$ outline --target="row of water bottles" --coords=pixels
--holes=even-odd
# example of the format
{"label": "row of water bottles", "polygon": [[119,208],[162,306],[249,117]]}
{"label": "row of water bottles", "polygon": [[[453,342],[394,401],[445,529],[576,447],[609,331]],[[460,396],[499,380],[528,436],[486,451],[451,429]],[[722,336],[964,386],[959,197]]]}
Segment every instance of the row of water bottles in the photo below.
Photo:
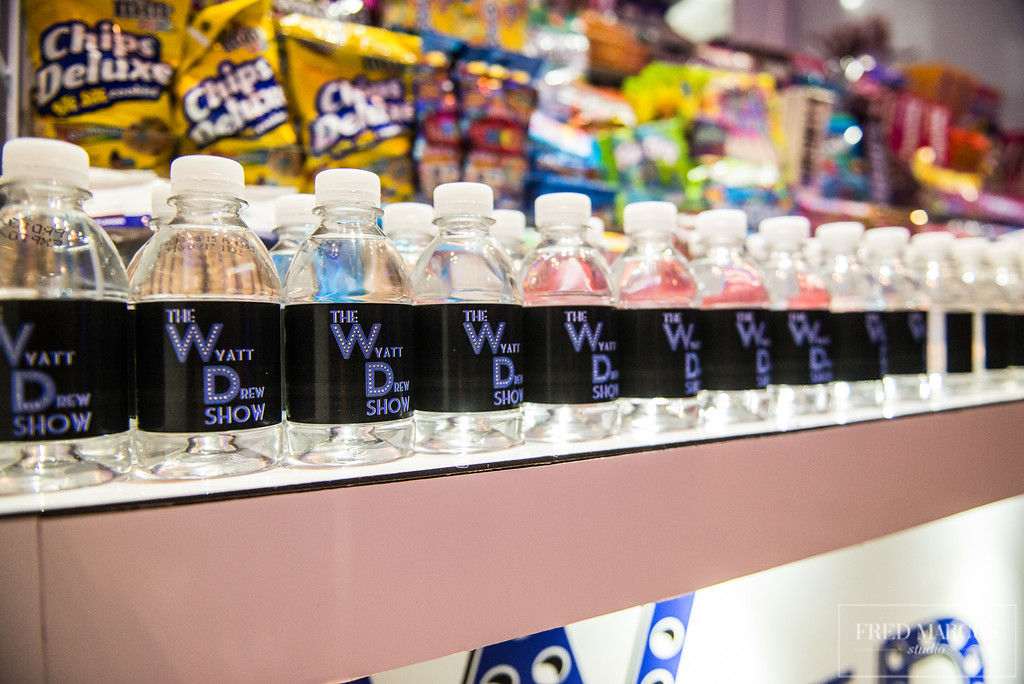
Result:
{"label": "row of water bottles", "polygon": [[[567,192],[541,196],[534,207],[541,240],[518,267],[491,234],[494,196],[485,184],[453,183],[437,187],[432,211],[437,231],[409,270],[395,244],[380,231],[380,183],[373,173],[350,169],[327,170],[315,178],[316,229],[296,245],[282,283],[270,253],[241,219],[243,180],[239,164],[214,156],[181,157],[171,165],[170,216],[125,269],[105,234],[82,212],[89,160],[81,149],[58,141],[18,138],[3,148],[0,335],[10,396],[0,417],[0,492],[46,491],[106,482],[134,467],[143,478],[188,479],[251,473],[276,465],[324,467],[386,462],[413,453],[486,452],[532,440],[560,442],[606,438],[624,426],[644,431],[676,430],[890,401],[886,382],[918,400],[931,388],[918,321],[925,300],[906,299],[886,312],[878,280],[857,265],[858,225],[822,226],[818,237],[833,250],[835,267],[826,280],[804,265],[798,253],[809,227],[801,218],[778,218],[760,227],[772,248],[768,266],[757,268],[743,251],[747,217],[736,209],[704,212],[696,223],[707,253],[689,263],[671,246],[676,214],[671,203],[645,202],[626,206],[624,226],[632,244],[611,269],[584,237],[591,209],[588,197]],[[925,324],[953,341],[953,309]],[[942,377],[955,370],[944,343]],[[907,342],[895,352],[904,323]]]}

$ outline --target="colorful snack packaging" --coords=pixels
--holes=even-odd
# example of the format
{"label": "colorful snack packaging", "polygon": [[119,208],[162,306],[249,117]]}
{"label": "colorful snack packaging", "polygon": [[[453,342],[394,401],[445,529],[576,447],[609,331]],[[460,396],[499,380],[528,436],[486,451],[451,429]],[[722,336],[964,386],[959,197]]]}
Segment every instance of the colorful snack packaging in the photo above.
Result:
{"label": "colorful snack packaging", "polygon": [[420,60],[421,40],[417,37],[368,26],[349,24],[291,14],[279,20],[289,78],[290,94],[297,116],[306,157],[306,172],[309,179],[322,169],[337,167],[361,168],[375,172],[382,178],[382,202],[406,201],[414,198],[414,172],[411,153],[416,115],[413,94],[413,70]]}
{"label": "colorful snack packaging", "polygon": [[243,165],[247,184],[294,185],[301,182],[303,172],[301,153],[290,117],[280,66],[269,0],[232,0],[202,9],[193,19],[175,89],[177,94],[176,123],[183,154],[199,152],[232,158]]}
{"label": "colorful snack packaging", "polygon": [[415,72],[416,139],[413,154],[417,167],[420,198],[429,202],[437,185],[460,180],[462,163],[462,140],[459,101],[452,75],[455,57],[465,46],[462,42],[435,32],[423,32],[422,37],[422,59]]}
{"label": "colorful snack packaging", "polygon": [[92,166],[131,169],[149,169],[169,161],[174,151],[174,138],[171,129],[171,93],[175,70],[180,60],[189,0],[146,2],[139,0],[74,0],[67,2],[24,2],[29,54],[34,77],[32,92],[36,135],[70,141],[88,150]]}

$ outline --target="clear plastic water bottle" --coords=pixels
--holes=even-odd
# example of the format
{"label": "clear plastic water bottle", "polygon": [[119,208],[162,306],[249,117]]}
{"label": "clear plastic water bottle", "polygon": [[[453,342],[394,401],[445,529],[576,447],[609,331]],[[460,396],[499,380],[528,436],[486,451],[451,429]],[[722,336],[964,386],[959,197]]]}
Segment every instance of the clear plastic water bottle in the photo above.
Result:
{"label": "clear plastic water bottle", "polygon": [[1013,389],[1020,385],[1022,378],[1018,367],[1024,354],[1024,329],[1020,325],[1024,318],[1024,281],[1021,277],[1019,249],[1004,241],[989,243],[986,249],[986,260],[989,266],[992,292],[991,318],[986,317],[986,366],[995,381],[1005,389]]}
{"label": "clear plastic water bottle", "polygon": [[615,291],[606,262],[597,249],[586,243],[585,234],[591,210],[590,198],[580,193],[550,193],[536,198],[535,217],[541,241],[524,259],[523,270],[525,350],[525,437],[530,440],[560,442],[598,439],[614,434],[620,426],[617,343],[615,312]]}
{"label": "clear plastic water bottle", "polygon": [[833,381],[834,366],[832,356],[833,337],[829,310],[830,298],[824,279],[805,262],[800,248],[810,235],[810,223],[806,218],[798,216],[784,216],[764,219],[757,228],[767,254],[761,264],[769,299],[772,345],[772,373],[775,417],[782,423],[794,415],[826,413],[830,410],[829,384]]}
{"label": "clear plastic water bottle", "polygon": [[128,287],[123,264],[107,234],[82,210],[88,196],[88,156],[84,150],[67,142],[30,138],[10,139],[3,147],[0,183],[0,341],[4,353],[0,383],[6,397],[0,404],[0,494],[52,491],[104,483],[129,470],[131,463],[129,420]]}
{"label": "clear plastic water bottle", "polygon": [[[955,240],[951,247],[952,262],[956,275],[963,281],[969,292],[972,315],[972,370],[976,388],[981,389],[987,386],[1000,384],[1008,364],[1003,347],[1007,334],[1009,302],[998,302],[1001,293],[993,286],[986,257],[989,241],[982,237],[968,237]],[[986,354],[991,345],[993,357],[990,361]],[[992,340],[987,339],[991,332]]]}
{"label": "clear plastic water bottle", "polygon": [[491,226],[490,233],[507,252],[517,273],[521,269],[526,250],[524,238],[526,229],[526,220],[522,211],[507,209],[499,209],[494,211],[494,217],[495,223]]}
{"label": "clear plastic water bottle", "polygon": [[176,158],[171,165],[172,202],[176,211],[174,219],[158,231],[144,247],[131,282],[136,317],[137,421],[135,440],[139,469],[153,477],[194,479],[244,474],[264,469],[276,463],[281,449],[280,282],[268,251],[259,238],[239,217],[244,186],[242,167],[235,161],[218,157],[197,155]]}
{"label": "clear plastic water bottle", "polygon": [[729,424],[765,420],[771,412],[771,396],[767,388],[772,380],[770,324],[768,318],[768,296],[760,270],[753,264],[743,248],[748,225],[746,214],[739,209],[717,209],[699,213],[696,222],[696,234],[703,251],[702,255],[691,262],[691,270],[697,283],[703,338],[710,341],[702,350],[703,386],[701,397],[702,422],[712,432]]}
{"label": "clear plastic water bottle", "polygon": [[690,429],[699,426],[699,394],[701,382],[699,311],[696,307],[696,286],[685,259],[673,246],[676,206],[668,202],[635,202],[624,208],[624,232],[629,238],[629,245],[612,267],[612,279],[618,289],[618,330],[629,332],[619,338],[621,406],[623,426],[637,430],[655,432]]}
{"label": "clear plastic water bottle", "polygon": [[493,191],[485,184],[460,182],[439,185],[434,192],[435,221],[440,231],[416,264],[413,276],[415,305],[413,312],[417,344],[413,399],[416,425],[416,450],[431,453],[476,452],[507,448],[523,442],[522,287],[504,250],[488,232],[493,222]]}
{"label": "clear plastic water bottle", "polygon": [[951,263],[951,249],[955,238],[951,233],[935,231],[915,234],[911,240],[918,271],[918,276],[928,300],[928,370],[933,392],[937,396],[955,394],[969,390],[973,383],[973,316],[971,294],[964,282],[958,277]]}
{"label": "clear plastic water bottle", "polygon": [[878,282],[858,259],[857,252],[864,230],[863,224],[856,222],[838,222],[819,225],[816,232],[823,249],[828,271],[826,282],[830,291],[834,343],[835,381],[832,388],[833,408],[841,414],[853,408],[882,406],[885,401],[885,389],[882,379],[888,372],[887,332],[884,316],[885,300]]}
{"label": "clear plastic water bottle", "polygon": [[380,177],[366,170],[334,169],[320,172],[315,179],[316,206],[321,222],[315,233],[304,242],[292,262],[284,288],[284,342],[288,452],[286,464],[300,466],[358,465],[391,461],[411,455],[413,439],[413,410],[411,405],[412,357],[412,285],[401,255],[376,225],[380,214]]}
{"label": "clear plastic water bottle", "polygon": [[872,228],[864,233],[862,241],[869,270],[881,288],[884,299],[888,347],[888,373],[884,379],[887,401],[897,403],[929,400],[932,394],[927,372],[927,298],[918,279],[913,276],[902,258],[911,237],[908,228],[897,226]]}
{"label": "clear plastic water bottle", "polygon": [[[148,221],[148,229],[154,233],[173,218],[174,212],[168,201],[171,195],[171,186],[169,182],[161,180],[154,184],[150,192],[151,204],[150,215]],[[142,249],[147,239],[135,252],[128,263],[126,269],[127,277],[131,278],[137,266]]]}
{"label": "clear plastic water bottle", "polygon": [[393,243],[405,262],[411,274],[419,258],[430,243],[438,234],[438,229],[434,222],[434,209],[429,204],[412,202],[399,202],[386,205],[383,210],[382,227],[385,234]]}
{"label": "clear plastic water bottle", "polygon": [[315,231],[319,222],[313,210],[315,204],[314,195],[307,193],[286,194],[276,198],[274,205],[275,217],[275,226],[273,231],[279,239],[270,250],[270,254],[280,279],[284,283],[288,269],[304,240]]}

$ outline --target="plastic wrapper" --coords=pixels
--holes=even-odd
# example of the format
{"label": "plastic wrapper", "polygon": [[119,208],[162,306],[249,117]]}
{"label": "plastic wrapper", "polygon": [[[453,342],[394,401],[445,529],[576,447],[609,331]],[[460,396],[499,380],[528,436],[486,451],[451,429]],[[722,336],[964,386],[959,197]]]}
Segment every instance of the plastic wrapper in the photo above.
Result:
{"label": "plastic wrapper", "polygon": [[406,201],[414,198],[414,172],[412,160],[413,131],[416,117],[413,93],[413,72],[421,57],[421,41],[418,37],[366,26],[318,19],[292,14],[280,19],[280,30],[289,74],[290,94],[298,119],[306,162],[306,176],[310,181],[320,170],[337,167],[361,168],[375,172],[382,178],[382,202]]}
{"label": "plastic wrapper", "polygon": [[171,96],[175,71],[181,57],[189,1],[147,2],[128,0],[72,0],[68,2],[24,2],[28,49],[33,75],[32,97],[35,115],[35,135],[69,141],[87,149],[92,166],[128,169],[149,169],[168,162],[174,153],[174,138],[171,127]]}
{"label": "plastic wrapper", "polygon": [[176,122],[183,154],[199,152],[232,158],[243,165],[247,184],[296,184],[302,177],[302,159],[295,131],[291,121],[280,65],[269,0],[233,0],[203,9],[193,18],[176,88],[178,99]]}

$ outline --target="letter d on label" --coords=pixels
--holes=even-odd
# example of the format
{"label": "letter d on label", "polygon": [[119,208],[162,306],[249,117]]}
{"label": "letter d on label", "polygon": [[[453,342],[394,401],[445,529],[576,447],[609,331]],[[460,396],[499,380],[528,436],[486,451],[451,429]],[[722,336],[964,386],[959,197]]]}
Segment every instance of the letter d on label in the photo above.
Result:
{"label": "letter d on label", "polygon": [[[382,396],[387,394],[391,391],[394,380],[394,374],[392,369],[389,364],[382,362],[369,362],[365,364],[365,396],[369,397]],[[383,385],[377,385],[377,373],[383,373],[385,381]]]}
{"label": "letter d on label", "polygon": [[612,372],[612,365],[609,356],[605,354],[594,354],[592,360],[592,383],[603,383],[610,380]]}
{"label": "letter d on label", "polygon": [[493,357],[493,387],[496,389],[508,387],[513,383],[515,371],[513,362],[507,357]]}
{"label": "letter d on label", "polygon": [[[240,388],[240,382],[238,374],[231,368],[227,366],[207,366],[203,368],[204,388],[204,403],[208,405],[212,404],[216,405],[228,403],[236,397]],[[215,388],[217,377],[227,379],[229,387],[225,391],[218,393]]]}
{"label": "letter d on label", "polygon": [[[11,375],[13,412],[18,413],[28,413],[40,411],[48,407],[54,400],[56,393],[56,387],[54,381],[46,373],[35,370],[14,370]],[[27,399],[28,387],[31,383],[38,386],[39,397],[33,399]]]}

